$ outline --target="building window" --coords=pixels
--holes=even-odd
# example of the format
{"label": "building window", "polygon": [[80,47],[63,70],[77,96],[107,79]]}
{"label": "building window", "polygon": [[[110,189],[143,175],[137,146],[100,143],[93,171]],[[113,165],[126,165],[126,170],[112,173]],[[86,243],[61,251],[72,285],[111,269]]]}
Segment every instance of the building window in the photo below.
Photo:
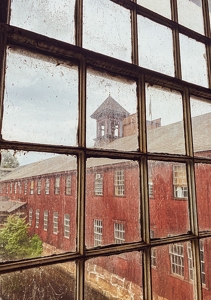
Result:
{"label": "building window", "polygon": [[182,243],[175,243],[177,244],[172,244],[169,246],[170,250],[171,268],[171,272],[174,274],[181,275],[179,276],[184,276],[184,247]]}
{"label": "building window", "polygon": [[187,198],[188,196],[187,180],[186,175],[186,169],[185,165],[174,165],[173,168],[173,179],[174,197],[177,198]]}
{"label": "building window", "polygon": [[114,183],[115,189],[115,195],[118,196],[124,196],[125,193],[124,188],[124,170],[119,170],[115,171]]}
{"label": "building window", "polygon": [[45,194],[49,194],[50,192],[50,182],[49,178],[46,178],[45,181]]}
{"label": "building window", "polygon": [[71,195],[71,175],[67,175],[69,176],[66,176],[65,181],[65,194],[67,195]]}
{"label": "building window", "polygon": [[192,280],[193,280],[194,276],[193,269],[193,259],[191,246],[191,242],[188,242],[187,245],[188,261],[189,275],[189,279]]}
{"label": "building window", "polygon": [[95,174],[95,195],[100,196],[98,195],[103,195],[103,175],[99,173]]}
{"label": "building window", "polygon": [[13,187],[13,183],[11,181],[10,183],[10,194],[12,194]]}
{"label": "building window", "polygon": [[34,194],[34,180],[31,180],[30,183],[30,194]]}
{"label": "building window", "polygon": [[55,181],[54,192],[55,194],[59,194],[60,192],[60,177],[55,177]]}
{"label": "building window", "polygon": [[36,211],[36,222],[35,227],[38,228],[39,226],[39,220],[40,212],[38,208]]}
{"label": "building window", "polygon": [[64,237],[69,238],[70,236],[70,216],[69,214],[65,214],[64,217]]}
{"label": "building window", "polygon": [[18,184],[18,191],[20,195],[22,192],[22,182],[19,181]]}
{"label": "building window", "polygon": [[29,210],[29,224],[31,227],[32,223],[32,217],[33,211],[31,207]]}
{"label": "building window", "polygon": [[45,210],[44,213],[44,220],[43,227],[44,231],[47,231],[48,227],[48,210]]}
{"label": "building window", "polygon": [[58,233],[58,212],[54,212],[53,215],[53,233],[56,234]]}
{"label": "building window", "polygon": [[41,193],[41,184],[42,182],[40,177],[37,181],[37,194],[40,195]]}
{"label": "building window", "polygon": [[8,195],[9,191],[9,183],[7,183],[6,186],[6,192]]}
{"label": "building window", "polygon": [[204,249],[204,245],[203,241],[200,240],[200,255],[201,271],[201,276],[202,284],[206,285],[204,284],[206,284],[205,268]]}
{"label": "building window", "polygon": [[14,193],[17,194],[17,182],[15,182],[14,185]]}
{"label": "building window", "polygon": [[124,224],[122,223],[114,223],[114,241],[116,244],[120,244],[125,242],[125,231]]}
{"label": "building window", "polygon": [[[151,265],[154,267],[156,267],[157,263],[157,252],[156,248],[151,248]],[[152,230],[150,230],[150,235],[151,239],[154,238],[154,231]]]}
{"label": "building window", "polygon": [[96,220],[98,219],[94,220],[94,245],[95,247],[98,246],[102,245],[102,233],[103,227],[102,220]]}
{"label": "building window", "polygon": [[26,196],[27,192],[28,184],[26,180],[24,183],[24,193]]}

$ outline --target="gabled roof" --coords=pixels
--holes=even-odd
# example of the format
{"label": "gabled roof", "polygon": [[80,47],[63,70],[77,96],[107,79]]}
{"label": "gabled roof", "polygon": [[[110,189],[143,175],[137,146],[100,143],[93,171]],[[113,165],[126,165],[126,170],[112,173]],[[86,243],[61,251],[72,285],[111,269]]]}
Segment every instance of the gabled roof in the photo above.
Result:
{"label": "gabled roof", "polygon": [[123,117],[124,118],[129,115],[129,112],[123,108],[120,104],[109,95],[107,99],[99,106],[91,116],[91,118],[96,119],[97,119],[102,115],[119,115]]}

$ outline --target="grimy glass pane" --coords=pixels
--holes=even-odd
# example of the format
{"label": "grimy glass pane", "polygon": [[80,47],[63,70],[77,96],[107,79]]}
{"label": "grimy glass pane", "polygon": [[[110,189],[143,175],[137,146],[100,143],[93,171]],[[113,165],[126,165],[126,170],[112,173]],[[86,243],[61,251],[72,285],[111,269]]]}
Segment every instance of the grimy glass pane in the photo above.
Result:
{"label": "grimy glass pane", "polygon": [[[0,244],[1,261],[15,260],[40,256],[44,256],[72,251],[76,250],[76,200],[77,196],[76,181],[77,176],[76,167],[76,158],[72,156],[60,155],[56,155],[51,153],[29,152],[16,152],[3,150],[1,164],[0,195],[0,222],[1,226],[0,233],[1,246]],[[67,186],[67,177],[70,178]]]}
{"label": "grimy glass pane", "polygon": [[193,259],[190,244],[188,243],[177,243],[164,246],[153,248],[157,263],[156,267],[152,267],[152,284],[153,300],[162,299],[168,300],[173,299],[187,299],[191,300],[196,299],[194,296],[193,268]]}
{"label": "grimy glass pane", "polygon": [[201,98],[191,97],[191,103],[190,101],[191,106],[192,128],[193,139],[194,153],[195,156],[206,157],[210,157],[211,153],[210,131],[211,119],[211,102],[205,100]]}
{"label": "grimy glass pane", "polygon": [[178,0],[177,2],[179,23],[189,28],[202,34],[204,34],[203,14],[202,11],[202,1],[200,0]]}
{"label": "grimy glass pane", "polygon": [[195,165],[196,191],[197,201],[198,215],[199,230],[203,231],[206,230],[211,230],[211,210],[210,201],[211,179],[211,165],[209,164],[208,164],[199,163]]}
{"label": "grimy glass pane", "polygon": [[205,300],[210,298],[211,297],[210,280],[210,273],[211,273],[210,269],[210,265],[211,247],[211,238],[204,238],[199,241],[200,252],[200,256],[201,278],[202,287],[203,299]]}
{"label": "grimy glass pane", "polygon": [[20,51],[14,51],[11,47],[7,52],[7,56],[6,85],[4,99],[4,109],[2,135],[5,140],[11,140],[38,143],[64,145],[76,145],[77,122],[78,118],[78,79],[77,68],[69,63],[56,59],[38,55],[34,56],[28,52]]}
{"label": "grimy glass pane", "polygon": [[184,35],[180,34],[180,45],[181,59],[182,75],[182,79],[189,82],[206,87],[208,87],[207,72],[207,62],[205,45],[204,44],[199,42]]}
{"label": "grimy glass pane", "polygon": [[148,182],[152,185],[150,186],[152,196],[149,195],[150,214],[150,228],[153,232],[154,237],[166,237],[170,235],[178,235],[187,233],[190,228],[189,220],[188,197],[188,189],[186,173],[186,165],[182,163],[173,162],[153,161],[148,161],[149,171],[149,178]]}
{"label": "grimy glass pane", "polygon": [[86,183],[86,248],[97,247],[110,244],[119,244],[138,241],[141,239],[140,220],[140,189],[139,166],[137,162],[125,160],[117,160],[105,158],[91,158],[87,160]]}
{"label": "grimy glass pane", "polygon": [[185,154],[185,142],[184,137],[183,118],[182,99],[182,95],[178,92],[157,86],[151,86],[147,84],[146,87],[146,103],[147,135],[147,144],[149,152],[159,152],[181,154]]}
{"label": "grimy glass pane", "polygon": [[116,4],[111,1],[103,0],[83,0],[83,47],[106,55],[120,59],[126,61],[131,62],[131,28],[130,11]]}
{"label": "grimy glass pane", "polygon": [[11,3],[11,15],[10,24],[25,29],[53,38],[74,44],[75,42],[74,16],[75,10],[75,0],[62,0],[61,2],[57,0],[35,0],[12,0]]}
{"label": "grimy glass pane", "polygon": [[145,7],[170,19],[171,17],[171,13],[170,0],[137,0],[137,3]]}
{"label": "grimy glass pane", "polygon": [[146,68],[172,76],[174,76],[174,69],[173,48],[172,33],[171,29],[156,23],[142,16],[138,16],[138,35],[139,57],[139,66]]}
{"label": "grimy glass pane", "polygon": [[86,300],[99,299],[97,300],[118,299],[143,299],[142,274],[142,253],[136,251],[128,253],[104,257],[99,257],[95,259],[91,259],[86,262],[85,269],[85,285],[87,290],[91,286],[95,287],[96,292],[99,292],[98,297],[90,293],[86,293],[85,298]]}
{"label": "grimy glass pane", "polygon": [[73,300],[75,299],[76,281],[76,269],[74,263],[65,263],[61,264],[56,264],[52,266],[43,267],[35,268],[18,272],[14,272],[6,274],[0,276],[0,299],[15,299],[19,300],[24,299],[29,299],[33,300],[40,299],[64,299]]}
{"label": "grimy glass pane", "polygon": [[101,148],[123,150],[137,150],[138,146],[138,141],[137,110],[136,82],[122,77],[112,77],[105,73],[88,71],[87,78],[87,136],[87,146]]}

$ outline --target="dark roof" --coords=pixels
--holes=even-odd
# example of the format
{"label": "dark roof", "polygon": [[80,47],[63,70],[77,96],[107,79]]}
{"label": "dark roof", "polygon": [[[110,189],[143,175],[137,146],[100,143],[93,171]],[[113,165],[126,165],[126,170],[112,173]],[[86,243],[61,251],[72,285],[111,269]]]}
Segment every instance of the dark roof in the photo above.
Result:
{"label": "dark roof", "polygon": [[97,119],[102,115],[119,115],[123,117],[124,118],[129,115],[129,112],[123,108],[120,104],[109,95],[107,99],[99,106],[91,116],[91,118],[96,119]]}
{"label": "dark roof", "polygon": [[5,200],[1,201],[0,199],[0,212],[6,212],[10,213],[15,211],[16,210],[20,208],[26,204],[26,202],[15,201],[11,200],[7,200],[7,201]]}

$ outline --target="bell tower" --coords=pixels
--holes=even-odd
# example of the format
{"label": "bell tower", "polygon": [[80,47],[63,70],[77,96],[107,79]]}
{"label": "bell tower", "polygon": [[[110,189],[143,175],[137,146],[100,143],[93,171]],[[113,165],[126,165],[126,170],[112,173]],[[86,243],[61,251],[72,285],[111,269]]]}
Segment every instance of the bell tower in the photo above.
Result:
{"label": "bell tower", "polygon": [[116,139],[123,137],[123,119],[129,115],[129,112],[127,111],[117,102],[109,95],[109,96],[97,109],[91,116],[91,118],[96,119],[96,131],[95,146],[99,147],[109,143],[115,140]]}

